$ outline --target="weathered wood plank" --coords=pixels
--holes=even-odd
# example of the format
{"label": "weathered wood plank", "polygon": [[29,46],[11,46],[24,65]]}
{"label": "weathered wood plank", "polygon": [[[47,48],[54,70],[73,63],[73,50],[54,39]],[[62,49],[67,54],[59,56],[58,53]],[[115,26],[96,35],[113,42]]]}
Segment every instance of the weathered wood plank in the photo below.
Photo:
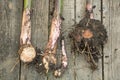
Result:
{"label": "weathered wood plank", "polygon": [[115,0],[117,1],[111,0],[103,0],[103,21],[107,29],[108,33],[108,42],[105,47],[104,51],[105,55],[104,60],[104,80],[120,80],[120,73],[119,75],[120,69],[119,70],[120,64],[120,53],[119,55],[120,51],[119,53],[120,49],[120,37],[117,35],[120,34],[120,30],[119,32],[120,28],[119,26],[120,24],[120,0]]}
{"label": "weathered wood plank", "polygon": [[80,20],[84,17],[85,13],[86,4],[86,0],[76,0],[76,5],[75,3],[76,7],[76,12],[75,10],[76,14],[76,21],[78,24]]}
{"label": "weathered wood plank", "polygon": [[[32,3],[33,12],[32,15],[31,19],[32,27],[31,26],[32,30],[32,40],[31,40],[34,47],[38,47],[39,48],[44,49],[48,39],[48,14],[49,0],[33,0]],[[44,74],[40,74],[37,72],[36,71],[35,66],[25,67],[24,68],[24,64],[22,64],[21,69],[21,80],[46,80],[47,78]]]}
{"label": "weathered wood plank", "polygon": [[12,72],[10,72],[15,63],[16,63],[18,56],[17,52],[19,43],[19,37],[21,22],[22,4],[22,0],[18,1],[14,0],[8,0],[10,1],[4,0],[0,0],[0,38],[1,36],[0,41],[0,80],[19,80],[19,66],[20,68],[19,62]]}
{"label": "weathered wood plank", "polygon": [[[99,65],[99,69],[93,72],[89,69],[90,65],[87,62],[82,55],[77,55],[74,59],[74,55],[71,52],[70,46],[70,42],[68,36],[69,30],[71,30],[73,23],[74,25],[74,20],[78,23],[80,19],[82,19],[85,13],[85,0],[63,0],[64,5],[63,6],[63,16],[65,19],[62,24],[63,29],[66,40],[66,46],[69,64],[67,71],[64,74],[61,78],[56,79],[50,72],[50,76],[48,73],[48,77],[43,74],[42,75],[36,72],[34,66],[26,67],[24,69],[24,64],[21,65],[21,72],[19,62],[18,64],[11,73],[10,70],[14,65],[16,62],[18,56],[17,52],[19,47],[19,41],[20,31],[22,16],[22,0],[20,1],[11,0],[9,1],[5,0],[1,0],[0,3],[0,35],[1,39],[0,40],[0,80],[19,80],[19,77],[23,80],[102,80],[102,63],[100,58]],[[105,46],[104,51],[104,80],[119,80],[120,64],[119,60],[120,60],[119,48],[120,38],[116,35],[119,35],[120,31],[119,25],[120,25],[119,21],[120,19],[120,2],[119,0],[113,1],[115,0],[103,0],[103,22],[105,25],[107,29],[108,33],[108,42]],[[39,47],[43,49],[44,49],[48,39],[48,21],[49,14],[48,16],[49,10],[49,1],[51,0],[40,0],[42,1],[37,0],[33,0],[32,4],[33,9],[32,18],[32,43],[34,47]],[[101,11],[100,13],[101,4],[100,0],[96,1],[97,0],[91,0],[93,5],[96,5],[96,8],[94,10],[94,18],[97,19],[101,20]]]}
{"label": "weathered wood plank", "polygon": [[[75,63],[76,76],[76,80],[102,80],[102,64],[101,59],[99,60],[98,69],[94,71],[93,72],[90,68],[90,64],[86,62],[88,61],[85,60],[85,57],[83,55],[79,54],[76,58]],[[76,22],[79,22],[85,15],[86,1],[88,0],[76,0]],[[96,6],[96,8],[94,10],[94,18],[98,20],[101,20],[101,14],[100,10],[101,8],[101,4],[100,0],[99,1],[93,0],[89,0],[91,4]]]}

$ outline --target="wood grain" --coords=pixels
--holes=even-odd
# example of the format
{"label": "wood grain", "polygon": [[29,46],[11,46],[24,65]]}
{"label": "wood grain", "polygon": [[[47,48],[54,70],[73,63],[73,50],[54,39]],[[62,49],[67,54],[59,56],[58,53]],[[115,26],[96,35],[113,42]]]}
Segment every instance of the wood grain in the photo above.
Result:
{"label": "wood grain", "polygon": [[19,38],[21,22],[22,14],[21,16],[22,10],[22,1],[20,0],[21,1],[12,0],[6,1],[8,0],[1,0],[0,3],[0,38],[1,36],[0,41],[0,80],[19,80],[19,78],[20,64],[18,63],[15,68],[14,68],[12,72],[11,71],[12,68],[16,62],[18,57],[18,53],[17,53],[19,42]]}
{"label": "wood grain", "polygon": [[[92,5],[95,5],[96,7],[94,10],[94,18],[99,20],[103,20],[103,24],[104,24],[107,30],[108,34],[108,41],[106,45],[104,47],[104,55],[103,59],[104,63],[102,65],[102,57],[99,61],[99,65],[98,69],[93,72],[90,68],[90,66],[82,55],[78,54],[74,55],[75,54],[71,53],[70,42],[68,35],[71,28],[74,28],[74,24],[79,22],[84,16],[85,14],[85,10],[86,0],[63,0],[63,10],[62,15],[65,19],[62,23],[62,31],[65,38],[66,49],[68,58],[68,68],[61,78],[55,78],[52,73],[53,72],[49,72],[47,76],[44,74],[39,74],[36,70],[34,65],[30,66],[18,63],[12,72],[10,72],[11,69],[17,61],[18,55],[17,51],[18,51],[20,45],[19,43],[20,31],[22,19],[22,13],[23,1],[21,0],[18,1],[14,0],[0,0],[0,52],[0,80],[120,80],[119,76],[120,68],[119,70],[120,64],[120,44],[119,46],[120,40],[119,36],[120,32],[120,26],[119,28],[120,22],[120,0],[91,0]],[[34,47],[38,47],[39,48],[44,49],[47,43],[49,34],[49,28],[51,16],[52,8],[49,4],[53,5],[53,0],[32,0],[32,13],[31,17],[32,23],[32,37],[31,41]],[[101,15],[101,6],[103,9],[103,15]],[[101,1],[103,1],[103,6],[101,5]],[[58,54],[59,52],[59,46],[58,48]]]}
{"label": "wood grain", "polygon": [[108,42],[105,47],[104,52],[105,53],[104,60],[104,80],[120,80],[119,75],[120,77],[119,71],[120,73],[120,68],[119,70],[120,64],[120,56],[119,52],[120,54],[119,50],[120,52],[120,47],[119,42],[120,44],[120,38],[118,34],[120,34],[120,26],[119,28],[120,22],[119,23],[120,17],[120,2],[119,0],[113,1],[115,0],[103,0],[103,22],[106,26],[108,33]]}

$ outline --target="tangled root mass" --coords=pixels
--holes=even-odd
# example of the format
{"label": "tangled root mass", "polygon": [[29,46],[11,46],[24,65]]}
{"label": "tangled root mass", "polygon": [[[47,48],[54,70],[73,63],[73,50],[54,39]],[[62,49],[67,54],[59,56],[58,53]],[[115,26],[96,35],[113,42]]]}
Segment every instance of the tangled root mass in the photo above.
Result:
{"label": "tangled root mass", "polygon": [[104,45],[107,41],[107,32],[104,26],[104,24],[103,26],[99,20],[97,20],[88,18],[84,18],[78,23],[80,24],[75,25],[75,29],[74,29],[70,32],[69,36],[72,41],[73,45],[72,43],[72,48],[73,50],[85,55],[85,57],[90,64],[91,64],[91,68],[96,69],[97,67],[98,60],[101,55],[102,57],[101,52],[102,46],[104,46]]}

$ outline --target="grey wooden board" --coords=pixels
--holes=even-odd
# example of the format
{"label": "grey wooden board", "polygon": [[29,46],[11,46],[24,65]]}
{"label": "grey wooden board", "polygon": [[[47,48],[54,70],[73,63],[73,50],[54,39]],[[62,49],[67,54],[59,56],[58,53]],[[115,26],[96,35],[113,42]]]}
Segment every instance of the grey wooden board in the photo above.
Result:
{"label": "grey wooden board", "polygon": [[19,80],[19,69],[20,71],[19,66],[20,68],[19,62],[12,72],[10,72],[10,71],[16,62],[18,57],[17,50],[18,50],[19,40],[19,35],[20,31],[19,31],[21,24],[21,17],[22,7],[21,9],[22,4],[22,0],[17,1],[15,0],[8,0],[10,1],[4,0],[0,0],[0,38],[1,36],[0,41],[0,80]]}
{"label": "grey wooden board", "polygon": [[[64,35],[66,39],[66,47],[68,58],[68,64],[69,62],[68,68],[61,78],[56,78],[52,75],[52,71],[46,77],[43,73],[42,75],[36,72],[34,66],[32,66],[24,68],[24,64],[21,65],[21,69],[19,62],[12,72],[10,72],[11,68],[13,67],[17,60],[18,56],[17,52],[19,48],[19,42],[20,30],[22,18],[22,8],[23,4],[22,0],[18,1],[14,0],[0,0],[0,51],[0,80],[102,80],[102,63],[100,58],[99,65],[99,69],[94,72],[91,71],[89,67],[90,66],[86,61],[82,55],[78,55],[75,57],[71,52],[70,45],[70,41],[68,37],[69,32],[74,24],[75,22],[73,21],[79,22],[79,20],[83,18],[85,9],[85,0],[63,0],[63,16],[65,19],[62,24],[62,31],[64,31]],[[120,64],[120,54],[119,56],[120,46],[119,47],[120,40],[119,36],[120,30],[119,26],[120,14],[120,2],[119,0],[113,1],[115,0],[103,0],[103,22],[108,32],[108,42],[105,46],[104,51],[104,74],[103,79],[106,80],[120,80],[119,76],[120,68],[119,70]],[[33,13],[32,14],[32,40],[31,40],[34,47],[38,47],[42,49],[44,49],[46,44],[48,40],[48,31],[49,33],[48,27],[50,20],[49,9],[51,9],[49,5],[49,1],[51,2],[51,0],[34,0],[32,2]],[[94,10],[94,18],[97,19],[101,20],[101,14],[100,10],[101,6],[101,0],[91,0],[93,5],[96,5],[96,8]]]}
{"label": "grey wooden board", "polygon": [[[32,8],[33,10],[31,19],[32,27],[31,26],[32,30],[32,40],[31,40],[34,47],[37,47],[42,49],[42,50],[44,49],[46,44],[48,40],[48,14],[49,0],[32,0]],[[35,66],[29,66],[31,67],[26,66],[26,68],[23,63],[21,66],[21,80],[45,80],[47,79],[46,75],[45,77],[43,73],[42,75],[37,72],[36,71]]]}
{"label": "grey wooden board", "polygon": [[120,47],[119,43],[120,45],[120,36],[119,38],[120,30],[120,26],[119,28],[120,22],[120,0],[115,0],[117,1],[111,0],[103,0],[103,21],[107,29],[108,33],[108,42],[105,47],[104,51],[105,55],[104,62],[104,71],[105,69],[104,74],[105,74],[104,76],[104,80],[120,80],[120,73],[119,75],[120,69]]}

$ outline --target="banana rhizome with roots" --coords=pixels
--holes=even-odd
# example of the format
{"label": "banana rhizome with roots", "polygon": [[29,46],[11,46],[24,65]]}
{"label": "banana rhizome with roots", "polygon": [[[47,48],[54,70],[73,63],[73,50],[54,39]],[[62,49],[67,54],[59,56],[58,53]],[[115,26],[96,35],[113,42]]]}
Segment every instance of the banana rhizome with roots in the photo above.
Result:
{"label": "banana rhizome with roots", "polygon": [[61,26],[62,20],[61,15],[60,17],[62,10],[61,12],[62,4],[62,0],[55,0],[55,6],[52,20],[51,24],[50,31],[49,39],[44,51],[42,56],[43,56],[42,60],[45,70],[46,68],[46,74],[52,66],[53,68],[54,66],[54,76],[56,77],[60,77],[63,73],[67,67],[68,63],[67,62],[67,57],[65,48],[65,44],[63,36],[61,36],[61,41],[60,39],[61,43],[60,41],[61,45],[61,54],[62,56],[60,60],[61,60],[61,65],[58,67],[56,67],[57,65],[56,53],[58,44],[58,39],[60,38],[61,32]]}
{"label": "banana rhizome with roots", "polygon": [[85,58],[91,66],[91,70],[92,69],[94,70],[98,68],[98,63],[100,56],[101,58],[103,54],[102,50],[104,46],[107,41],[108,38],[107,33],[107,32],[104,26],[101,22],[101,21],[94,19],[93,10],[94,6],[91,5],[92,1],[93,0],[87,0],[86,3],[86,13],[84,18],[80,20],[80,22],[74,26],[74,29],[70,31],[69,36],[72,43],[71,46],[73,50],[71,50],[75,52],[73,53],[79,53],[83,55],[84,55]]}
{"label": "banana rhizome with roots", "polygon": [[30,14],[31,10],[31,0],[24,0],[24,6],[22,20],[22,24],[20,38],[20,48],[18,52],[20,56],[20,60],[25,63],[27,63],[32,62],[36,55],[36,52],[34,48],[31,43],[31,15],[30,17],[31,13]]}

